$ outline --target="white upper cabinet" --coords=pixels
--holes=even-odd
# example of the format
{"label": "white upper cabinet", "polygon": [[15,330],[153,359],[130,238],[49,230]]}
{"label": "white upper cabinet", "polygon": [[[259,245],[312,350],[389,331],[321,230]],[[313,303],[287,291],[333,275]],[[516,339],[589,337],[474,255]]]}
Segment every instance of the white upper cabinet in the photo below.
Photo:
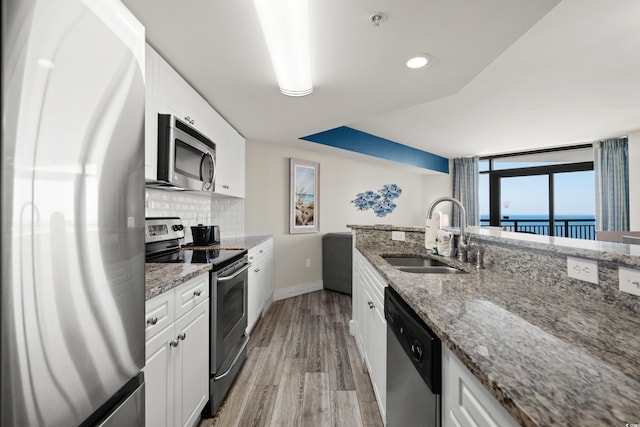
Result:
{"label": "white upper cabinet", "polygon": [[236,130],[229,126],[226,130],[224,137],[216,145],[216,159],[218,167],[218,171],[215,184],[215,193],[230,196],[243,198],[245,185],[245,140]]}
{"label": "white upper cabinet", "polygon": [[165,61],[161,59],[161,65],[159,75],[159,101],[158,112],[166,114],[172,114],[185,122],[206,136],[210,138],[212,137],[208,134],[211,130],[210,119],[210,112],[211,108],[205,100]]}
{"label": "white upper cabinet", "polygon": [[146,50],[145,128],[145,179],[152,181],[157,180],[158,114],[172,114],[190,125],[216,144],[216,159],[217,171],[214,194],[243,198],[245,185],[245,140],[228,122],[209,105],[207,101],[164,60],[154,49],[147,45]]}

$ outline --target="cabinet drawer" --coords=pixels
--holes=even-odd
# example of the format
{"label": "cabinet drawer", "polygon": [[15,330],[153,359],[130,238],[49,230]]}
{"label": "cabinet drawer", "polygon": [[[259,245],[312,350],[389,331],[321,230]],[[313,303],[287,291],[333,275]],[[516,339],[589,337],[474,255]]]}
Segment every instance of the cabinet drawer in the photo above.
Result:
{"label": "cabinet drawer", "polygon": [[248,251],[249,261],[255,264],[267,255],[272,254],[273,250],[273,241],[274,240],[270,239],[266,241],[253,248]]}
{"label": "cabinet drawer", "polygon": [[209,274],[207,273],[192,279],[175,289],[175,303],[176,311],[175,318],[177,319],[206,299],[209,295]]}
{"label": "cabinet drawer", "polygon": [[145,340],[147,340],[161,331],[173,322],[175,318],[174,295],[173,291],[169,291],[147,301],[145,305]]}

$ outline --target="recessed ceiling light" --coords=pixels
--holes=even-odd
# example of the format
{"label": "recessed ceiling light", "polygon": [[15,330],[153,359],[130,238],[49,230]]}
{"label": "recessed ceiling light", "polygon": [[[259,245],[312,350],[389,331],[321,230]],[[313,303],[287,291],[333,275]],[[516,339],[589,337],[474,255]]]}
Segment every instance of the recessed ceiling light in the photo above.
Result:
{"label": "recessed ceiling light", "polygon": [[428,54],[418,54],[420,55],[415,55],[407,60],[405,64],[408,68],[414,69],[423,68],[429,65],[434,59]]}

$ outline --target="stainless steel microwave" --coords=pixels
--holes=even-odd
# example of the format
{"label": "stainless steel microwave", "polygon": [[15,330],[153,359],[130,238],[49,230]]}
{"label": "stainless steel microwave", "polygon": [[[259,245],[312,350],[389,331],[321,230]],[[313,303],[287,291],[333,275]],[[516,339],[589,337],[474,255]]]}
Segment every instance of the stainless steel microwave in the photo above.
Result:
{"label": "stainless steel microwave", "polygon": [[216,166],[216,146],[214,142],[186,123],[173,115],[165,114],[158,114],[158,159],[157,176],[158,182],[152,186],[161,187],[171,187],[177,189],[213,192],[215,188]]}

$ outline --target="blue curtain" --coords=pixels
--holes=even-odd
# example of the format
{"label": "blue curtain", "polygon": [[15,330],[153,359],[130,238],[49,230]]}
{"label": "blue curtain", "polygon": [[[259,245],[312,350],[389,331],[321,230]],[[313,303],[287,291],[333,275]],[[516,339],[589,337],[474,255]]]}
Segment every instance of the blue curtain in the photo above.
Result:
{"label": "blue curtain", "polygon": [[594,143],[594,167],[596,198],[596,231],[629,231],[629,176],[628,153],[628,142],[627,137],[604,140]]}
{"label": "blue curtain", "polygon": [[[453,162],[453,197],[461,201],[466,211],[466,224],[469,226],[479,225],[479,207],[478,184],[479,177],[478,164],[478,157],[472,157],[468,158],[455,158]],[[459,210],[454,204],[453,215],[453,226],[460,226],[460,215]]]}

